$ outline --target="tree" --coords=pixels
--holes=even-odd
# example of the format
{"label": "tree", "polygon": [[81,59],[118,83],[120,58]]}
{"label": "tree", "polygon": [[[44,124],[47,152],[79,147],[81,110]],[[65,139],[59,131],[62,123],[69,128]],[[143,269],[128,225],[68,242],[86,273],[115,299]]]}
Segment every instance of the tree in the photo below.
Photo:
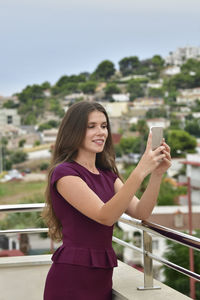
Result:
{"label": "tree", "polygon": [[170,119],[170,128],[168,129],[173,130],[181,130],[181,120],[177,118],[178,117],[174,114],[171,114]]}
{"label": "tree", "polygon": [[64,110],[62,108],[59,100],[55,98],[51,98],[49,101],[49,110],[53,112],[57,115],[61,117],[64,115]]}
{"label": "tree", "polygon": [[17,94],[17,95],[19,99],[19,105],[18,112],[21,116],[22,124],[29,125],[35,125],[37,121],[37,118],[43,114],[45,110],[46,98],[44,94],[44,88],[41,86],[35,84],[31,86],[27,86],[22,92]]}
{"label": "tree", "polygon": [[108,60],[105,60],[101,62],[97,67],[94,73],[95,73],[96,78],[98,79],[102,79],[107,80],[113,75],[114,75],[115,71],[115,67],[113,63],[112,62]]}
{"label": "tree", "polygon": [[138,145],[138,138],[134,137],[126,137],[128,138],[122,137],[120,141],[120,144],[119,144],[122,151],[122,153],[126,154],[133,153],[137,153],[139,152],[134,150],[136,150],[136,145]]}
{"label": "tree", "polygon": [[191,136],[188,132],[186,132],[183,130],[169,130],[167,133],[167,142],[169,145],[171,149],[171,156],[173,157],[177,157],[181,155],[186,152],[190,153],[194,153],[197,145],[197,141],[196,141],[195,137]]}
{"label": "tree", "polygon": [[80,75],[73,75],[69,76],[65,75],[61,76],[57,82],[56,82],[55,86],[60,87],[64,86],[69,83],[76,83],[85,82],[86,80],[86,75],[82,74],[78,74]]}
{"label": "tree", "polygon": [[187,193],[187,188],[185,187],[181,187],[173,185],[168,178],[164,178],[162,181],[158,197],[158,201],[157,205],[163,206],[166,205],[175,205],[177,204],[178,196],[182,195]]}
{"label": "tree", "polygon": [[34,143],[34,147],[41,145],[41,144],[40,140],[36,140]]}
{"label": "tree", "polygon": [[150,88],[148,92],[149,97],[153,97],[157,98],[161,97],[161,99],[164,95],[163,89],[159,88]]}
{"label": "tree", "polygon": [[70,93],[79,91],[79,83],[87,81],[86,80],[86,78],[84,74],[79,74],[81,75],[73,75],[69,76],[65,75],[61,76],[59,80],[56,83],[51,89],[51,91],[53,95],[64,94],[68,94]]}
{"label": "tree", "polygon": [[186,63],[181,66],[181,73],[188,74],[192,72],[194,73],[198,73],[200,69],[200,61],[199,61],[195,59],[191,58],[192,59],[188,59]]}
{"label": "tree", "polygon": [[28,85],[22,92],[17,94],[18,97],[21,103],[26,103],[31,100],[34,101],[34,100],[44,98],[44,94],[43,89],[40,85],[33,84],[35,85],[30,86]]}
{"label": "tree", "polygon": [[44,82],[43,82],[41,86],[43,88],[41,89],[47,90],[45,89],[50,89],[51,88],[51,84],[47,81],[46,81]]}
{"label": "tree", "polygon": [[145,120],[143,119],[142,119],[138,121],[136,126],[136,130],[139,132],[140,136],[140,154],[144,154],[143,153],[145,149],[145,140],[147,140],[147,136],[148,136],[149,129]]}
{"label": "tree", "polygon": [[84,83],[81,83],[80,85],[80,89],[81,89],[83,93],[89,94],[93,94],[95,91],[97,86],[97,82],[93,81],[88,81]]}
{"label": "tree", "polygon": [[198,119],[194,119],[186,121],[186,123],[185,130],[192,135],[196,137],[200,137],[200,120]]}
{"label": "tree", "polygon": [[[186,246],[175,243],[171,241],[167,241],[167,246],[168,244],[167,250],[164,255],[166,259],[173,263],[174,263],[183,267],[187,269],[189,269],[189,250]],[[164,272],[164,274],[166,278],[164,282],[165,284],[182,293],[189,296],[190,292],[189,279],[190,278],[172,269],[165,266],[163,266]],[[200,274],[200,252],[198,251],[194,251],[194,272]],[[196,282],[195,284],[196,288],[196,299],[200,299],[200,282]],[[200,232],[198,231],[197,230],[195,236],[199,238],[200,238]]]}
{"label": "tree", "polygon": [[164,65],[164,61],[160,55],[154,55],[151,60],[152,66],[153,66],[153,70],[159,75],[160,75],[160,71],[161,71]]}
{"label": "tree", "polygon": [[137,73],[137,71],[139,67],[140,63],[138,57],[136,56],[132,56],[130,57],[126,57],[119,61],[120,72],[121,72],[123,76],[127,76],[128,75]]}
{"label": "tree", "polygon": [[192,112],[199,112],[200,110],[200,100],[197,99],[193,105],[191,109],[192,109]]}
{"label": "tree", "polygon": [[20,148],[23,148],[25,143],[26,143],[26,139],[21,139],[18,144]]}
{"label": "tree", "polygon": [[147,119],[156,118],[166,118],[167,116],[166,109],[162,108],[157,108],[153,109],[149,109],[146,113],[146,117]]}
{"label": "tree", "polygon": [[131,100],[132,102],[135,98],[144,96],[144,92],[142,87],[139,81],[134,79],[131,79],[128,83],[127,90],[131,95]]}
{"label": "tree", "polygon": [[108,97],[112,95],[113,94],[119,94],[120,92],[120,90],[116,84],[117,83],[111,82],[109,84],[108,82],[104,90],[105,91],[105,95]]}
{"label": "tree", "polygon": [[10,100],[7,100],[7,101],[3,103],[3,108],[12,109],[17,108],[18,107],[18,103],[17,105],[13,100],[8,99]]}
{"label": "tree", "polygon": [[24,151],[16,150],[18,151],[11,152],[11,153],[9,157],[10,161],[11,159],[12,164],[15,164],[23,162],[27,159],[27,153],[23,152]]}

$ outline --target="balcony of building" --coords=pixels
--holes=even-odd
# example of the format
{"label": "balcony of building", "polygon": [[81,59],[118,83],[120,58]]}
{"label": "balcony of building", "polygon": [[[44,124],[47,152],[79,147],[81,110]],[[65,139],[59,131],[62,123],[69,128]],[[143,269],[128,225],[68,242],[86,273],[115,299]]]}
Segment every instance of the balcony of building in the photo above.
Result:
{"label": "balcony of building", "polygon": [[[155,256],[152,252],[152,244],[151,235],[156,234],[185,245],[196,250],[200,250],[200,239],[194,237],[150,222],[144,222],[123,216],[120,221],[135,227],[143,231],[143,245],[141,248],[118,239],[114,237],[113,240],[122,245],[130,248],[142,254],[144,258],[144,273],[118,260],[118,267],[114,269],[113,282],[113,300],[124,299],[132,299],[136,300],[145,299],[151,300],[170,299],[176,300],[192,299],[171,288],[153,278],[153,260],[157,261],[179,271],[195,280],[200,281],[200,275],[185,269],[170,262],[161,257]],[[0,257],[0,300],[42,300],[45,281],[48,271],[51,265],[51,254],[45,254],[41,255],[33,255],[10,257]],[[0,205],[0,212],[7,212],[26,211],[41,210],[44,204],[26,204],[24,205]],[[40,229],[32,228],[34,229],[10,230],[0,230],[0,235],[5,235],[23,233],[32,233],[47,232],[47,229],[42,228]]]}

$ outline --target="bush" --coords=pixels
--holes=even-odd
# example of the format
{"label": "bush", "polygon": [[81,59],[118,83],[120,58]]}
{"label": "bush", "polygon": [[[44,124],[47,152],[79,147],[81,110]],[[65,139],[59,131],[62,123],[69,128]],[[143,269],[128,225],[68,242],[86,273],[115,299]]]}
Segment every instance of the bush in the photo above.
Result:
{"label": "bush", "polygon": [[49,163],[45,162],[44,162],[40,164],[40,170],[43,171],[43,170],[47,170],[49,166]]}
{"label": "bush", "polygon": [[10,160],[12,164],[15,164],[20,163],[26,161],[27,157],[27,153],[17,150],[19,151],[12,152],[9,157]]}

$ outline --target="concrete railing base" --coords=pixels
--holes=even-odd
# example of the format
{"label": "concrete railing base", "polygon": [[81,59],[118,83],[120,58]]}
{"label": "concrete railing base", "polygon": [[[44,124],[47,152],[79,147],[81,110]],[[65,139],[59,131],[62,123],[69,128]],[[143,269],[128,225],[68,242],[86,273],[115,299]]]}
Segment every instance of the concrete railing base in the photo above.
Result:
{"label": "concrete railing base", "polygon": [[[32,256],[4,257],[0,258],[0,300],[42,300],[45,282],[48,271],[51,265],[51,255],[35,255]],[[186,300],[191,299],[161,283],[155,280],[155,286],[159,285],[162,289],[158,290],[152,290],[138,291],[136,288],[143,285],[143,273],[138,271],[122,262],[118,261],[119,267],[114,268],[113,283],[113,300],[159,300],[163,299],[168,300]]]}

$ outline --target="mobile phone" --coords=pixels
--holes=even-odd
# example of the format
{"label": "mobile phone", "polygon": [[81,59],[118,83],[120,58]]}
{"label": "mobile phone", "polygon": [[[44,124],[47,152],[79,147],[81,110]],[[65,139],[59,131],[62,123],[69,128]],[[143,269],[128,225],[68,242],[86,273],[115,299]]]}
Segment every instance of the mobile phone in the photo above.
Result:
{"label": "mobile phone", "polygon": [[154,150],[162,144],[163,140],[163,127],[154,126],[156,127],[151,127],[152,137],[152,150]]}

